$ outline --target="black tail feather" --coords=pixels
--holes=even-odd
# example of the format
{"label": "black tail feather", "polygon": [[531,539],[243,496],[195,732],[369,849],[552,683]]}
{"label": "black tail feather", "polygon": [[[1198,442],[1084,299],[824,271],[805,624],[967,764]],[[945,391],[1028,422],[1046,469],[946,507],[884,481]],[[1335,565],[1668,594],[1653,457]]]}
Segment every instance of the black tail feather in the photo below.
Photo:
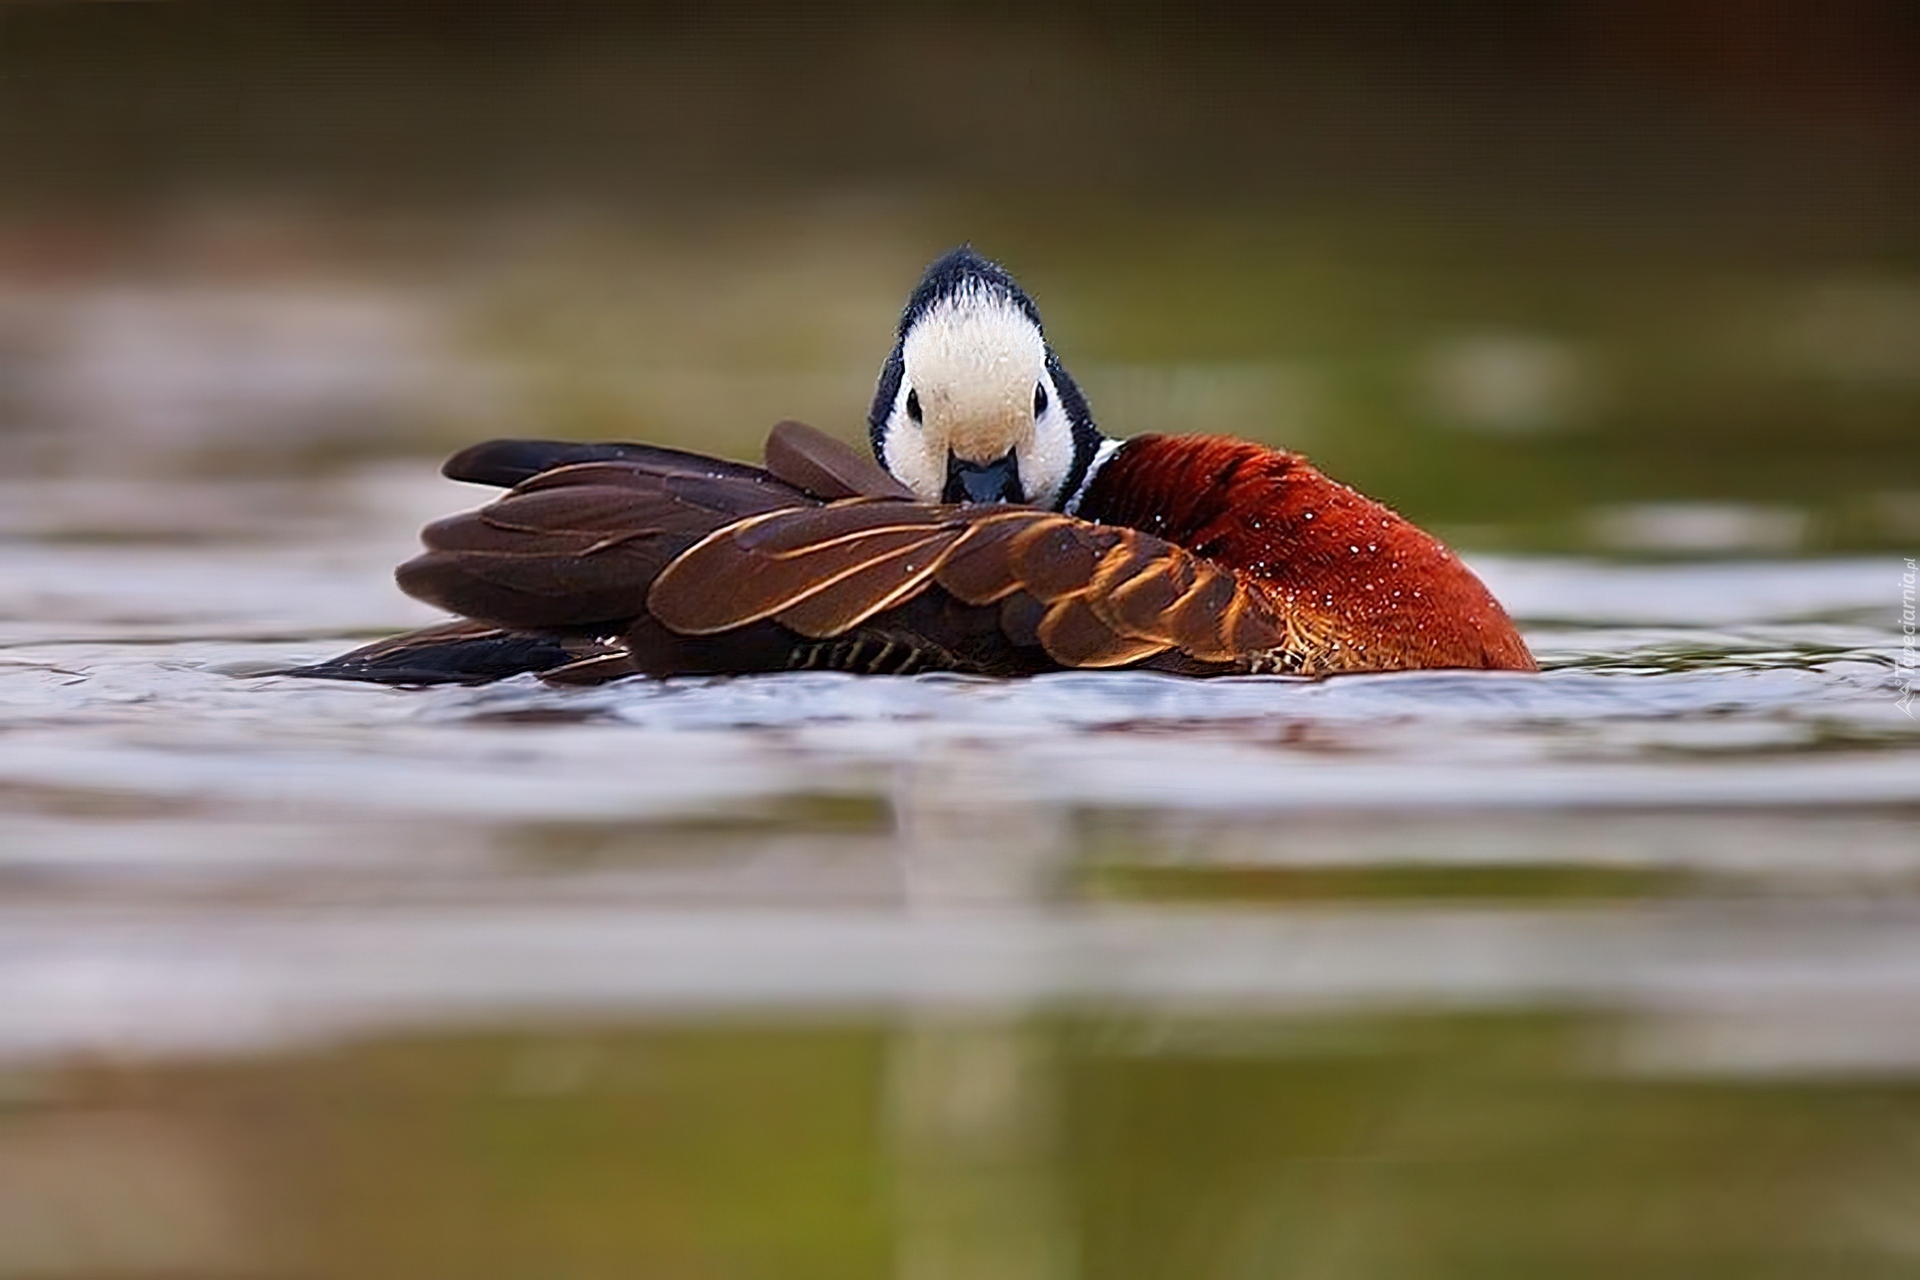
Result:
{"label": "black tail feather", "polygon": [[317,664],[288,670],[280,674],[313,678],[397,685],[482,684],[516,675],[545,673],[604,653],[595,642],[520,632],[461,620],[392,637]]}
{"label": "black tail feather", "polygon": [[565,466],[594,462],[631,462],[663,473],[681,473],[765,481],[768,474],[760,468],[675,449],[623,442],[571,442],[525,439],[497,439],[474,445],[453,455],[443,464],[442,473],[450,479],[511,489],[538,474]]}

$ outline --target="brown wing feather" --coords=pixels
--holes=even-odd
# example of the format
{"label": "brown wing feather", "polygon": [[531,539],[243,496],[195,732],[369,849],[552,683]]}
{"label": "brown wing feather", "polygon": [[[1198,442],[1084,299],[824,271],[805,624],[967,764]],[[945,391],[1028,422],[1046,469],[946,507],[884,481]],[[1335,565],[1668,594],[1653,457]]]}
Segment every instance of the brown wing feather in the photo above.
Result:
{"label": "brown wing feather", "polygon": [[1162,555],[1107,590],[1102,599],[1103,612],[1114,624],[1132,634],[1161,634],[1167,632],[1167,615],[1172,606],[1193,585],[1194,565],[1191,557]]}
{"label": "brown wing feather", "polygon": [[1278,648],[1286,642],[1289,628],[1269,595],[1258,586],[1213,562],[1192,558],[1193,584],[1165,610],[1160,622],[1161,631],[1180,650],[1204,661],[1228,663]]}
{"label": "brown wing feather", "polygon": [[669,474],[637,463],[593,462],[544,471],[489,506],[433,523],[422,534],[428,552],[400,567],[395,576],[406,593],[459,614],[517,628],[580,628],[628,620],[643,610],[647,585],[678,555],[713,529],[808,501],[791,488],[758,472],[735,475]]}
{"label": "brown wing feather", "polygon": [[872,554],[774,614],[775,620],[808,637],[821,638],[841,634],[920,592],[926,585],[944,554],[962,537],[963,529],[940,529],[903,543],[890,552]]}
{"label": "brown wing feather", "polygon": [[1097,546],[1119,534],[1046,512],[1005,507],[951,507],[855,499],[824,507],[781,511],[716,531],[663,571],[649,592],[648,609],[667,626],[687,634],[711,634],[770,616],[807,636],[824,637],[840,633],[909,598],[933,581],[966,604],[988,604],[1022,588],[1047,601],[1084,586],[1097,565]]}
{"label": "brown wing feather", "polygon": [[935,586],[966,606],[1001,603],[1000,629],[1016,645],[1039,645],[1062,666],[1124,666],[1174,649],[1198,662],[1229,662],[1251,651],[1230,647],[1221,627],[1231,622],[1234,642],[1278,643],[1283,631],[1268,599],[1227,572],[1151,535],[1025,508],[937,506],[855,499],[817,508],[775,512],[717,530],[663,571],[648,594],[649,613],[662,624],[682,634],[710,635],[768,618],[810,637],[825,639],[845,634]]}
{"label": "brown wing feather", "polygon": [[929,505],[851,498],[825,506],[790,507],[750,522],[742,522],[731,534],[746,552],[772,558],[813,555],[824,547],[858,543],[864,539],[896,530],[918,532],[955,524],[955,509]]}
{"label": "brown wing feather", "polygon": [[1233,651],[1226,645],[1220,626],[1221,619],[1241,587],[1233,575],[1203,561],[1195,561],[1196,574],[1194,584],[1167,610],[1163,624],[1170,632],[1183,638],[1182,647],[1196,656],[1212,660],[1222,660],[1233,656]]}
{"label": "brown wing feather", "polygon": [[[1054,576],[1034,593],[1055,600],[1038,633],[1050,656],[1071,666],[1115,666],[1139,662],[1171,649],[1202,663],[1231,663],[1280,646],[1287,631],[1265,592],[1226,570],[1173,545],[1137,531],[1087,526],[1075,521],[1073,530],[1100,551],[1097,564],[1075,589],[1062,591],[1066,579]],[[1074,562],[1059,537],[1031,535],[1021,546],[1047,552],[1043,562],[1051,569]]]}
{"label": "brown wing feather", "polygon": [[1049,607],[1038,628],[1038,638],[1048,654],[1064,666],[1101,668],[1127,665],[1165,651],[1171,646],[1161,638],[1126,635],[1116,629],[1091,606],[1086,594],[1061,599]]}
{"label": "brown wing feather", "polygon": [[1067,517],[1056,516],[1034,522],[1032,527],[1014,536],[1007,546],[1011,570],[1016,573],[1023,588],[1044,600],[1052,601],[1086,589],[1121,535],[1115,530],[1107,530]]}
{"label": "brown wing feather", "polygon": [[833,635],[910,596],[926,582],[946,550],[965,532],[942,508],[853,500],[825,508],[791,509],[728,526],[707,537],[665,569],[653,583],[648,595],[648,610],[669,627],[684,634],[711,634],[771,617],[810,637]]}
{"label": "brown wing feather", "polygon": [[851,446],[804,423],[788,420],[777,424],[770,433],[765,446],[767,469],[780,479],[823,501],[859,496],[885,497],[912,500],[913,492]]}
{"label": "brown wing feather", "polygon": [[977,605],[998,602],[1023,587],[1018,563],[1011,551],[1014,542],[1039,523],[1059,518],[1046,513],[1017,508],[984,508],[969,514],[970,524],[964,539],[952,549],[935,574],[939,585],[964,602]]}

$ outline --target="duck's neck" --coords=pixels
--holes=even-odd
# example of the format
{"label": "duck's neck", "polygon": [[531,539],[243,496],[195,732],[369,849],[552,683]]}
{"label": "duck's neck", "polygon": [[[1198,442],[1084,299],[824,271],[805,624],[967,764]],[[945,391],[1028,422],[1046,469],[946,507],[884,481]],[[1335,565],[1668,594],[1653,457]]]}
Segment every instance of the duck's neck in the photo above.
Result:
{"label": "duck's neck", "polygon": [[1091,439],[1084,466],[1078,469],[1078,479],[1072,481],[1070,489],[1064,488],[1056,508],[1067,515],[1078,515],[1080,506],[1100,471],[1126,442],[1100,435]]}

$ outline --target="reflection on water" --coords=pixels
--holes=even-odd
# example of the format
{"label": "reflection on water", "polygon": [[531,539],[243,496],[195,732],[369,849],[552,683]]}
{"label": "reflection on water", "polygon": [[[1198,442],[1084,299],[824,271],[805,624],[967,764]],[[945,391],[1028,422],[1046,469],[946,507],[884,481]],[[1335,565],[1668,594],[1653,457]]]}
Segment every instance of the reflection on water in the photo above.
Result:
{"label": "reflection on water", "polygon": [[325,483],[20,485],[0,586],[0,1274],[661,1275],[976,1277],[1910,1273],[1920,1255],[1920,730],[1899,710],[1898,560],[1613,564],[1532,557],[1483,561],[1551,669],[1543,676],[1416,674],[1312,682],[1067,674],[1020,682],[803,676],[550,690],[531,682],[422,692],[321,684],[256,674],[425,617],[384,583],[415,522],[465,497],[407,467]]}
{"label": "reflection on water", "polygon": [[1803,1275],[1829,1266],[1849,1275],[1910,1275],[1919,1134],[1911,1085],[1875,1077],[1737,1079],[1617,1070],[1618,1018],[1602,1014],[1456,1012],[1233,1019],[1085,1017],[1009,1023],[708,1024],[395,1040],[286,1060],[67,1074],[56,1098],[13,1111],[0,1133],[0,1172],[32,1190],[14,1204],[41,1210],[0,1245],[15,1272],[406,1275],[606,1274],[986,1277],[1348,1274],[1462,1276],[1497,1274]]}

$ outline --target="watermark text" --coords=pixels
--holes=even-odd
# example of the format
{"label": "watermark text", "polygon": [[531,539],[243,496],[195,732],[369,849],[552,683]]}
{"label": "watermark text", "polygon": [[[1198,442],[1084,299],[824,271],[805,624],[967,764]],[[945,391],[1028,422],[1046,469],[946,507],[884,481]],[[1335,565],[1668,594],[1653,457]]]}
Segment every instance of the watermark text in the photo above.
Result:
{"label": "watermark text", "polygon": [[1902,581],[1900,621],[1903,635],[1901,655],[1898,664],[1901,682],[1901,692],[1897,704],[1901,710],[1911,718],[1916,718],[1916,684],[1920,682],[1920,666],[1916,660],[1916,559],[1906,557]]}

